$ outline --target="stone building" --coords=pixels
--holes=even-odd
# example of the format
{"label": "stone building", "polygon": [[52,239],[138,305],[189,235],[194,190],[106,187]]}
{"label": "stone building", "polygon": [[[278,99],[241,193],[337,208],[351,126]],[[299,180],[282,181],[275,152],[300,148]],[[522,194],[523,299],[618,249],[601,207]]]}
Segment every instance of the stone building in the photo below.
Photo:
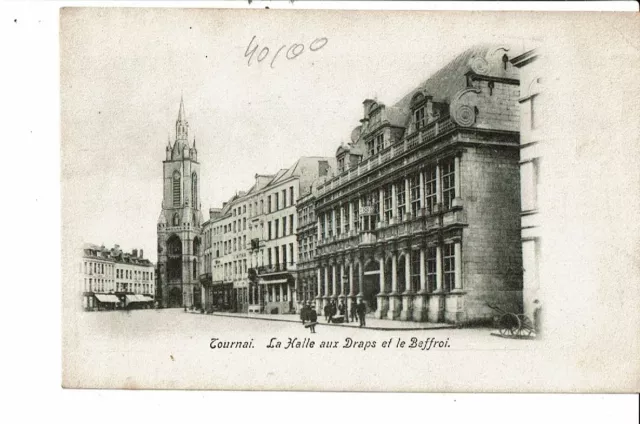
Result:
{"label": "stone building", "polygon": [[534,303],[536,299],[542,301],[540,290],[539,277],[541,250],[541,221],[538,201],[540,190],[541,158],[544,147],[544,138],[541,131],[542,123],[541,115],[542,85],[541,75],[543,70],[541,65],[544,61],[538,49],[531,49],[518,56],[511,59],[511,63],[520,70],[520,96],[519,100],[521,121],[520,128],[520,157],[521,203],[522,207],[521,218],[522,251],[523,259],[523,293],[524,313],[533,316]]}
{"label": "stone building", "polygon": [[81,266],[83,307],[87,310],[104,309],[111,309],[136,306],[147,307],[152,304],[155,298],[155,285],[154,264],[147,259],[143,257],[143,250],[133,249],[131,253],[124,253],[117,244],[111,249],[87,243],[83,246],[83,250]]}
{"label": "stone building", "polygon": [[158,245],[158,258],[159,300],[163,307],[191,307],[201,303],[198,263],[200,254],[202,217],[200,199],[200,165],[198,161],[195,138],[190,146],[188,139],[188,125],[184,108],[184,103],[181,99],[176,126],[176,137],[173,145],[169,140],[166,149],[166,157],[163,163],[163,200],[157,225]]}
{"label": "stone building", "polygon": [[219,209],[210,209],[210,218],[204,225],[205,248],[203,252],[204,269],[201,281],[205,295],[205,309],[226,309],[241,312],[287,313],[296,311],[298,307],[296,296],[297,273],[296,262],[298,256],[296,236],[297,226],[296,202],[301,190],[306,191],[320,175],[326,175],[335,161],[331,158],[303,157],[288,169],[283,169],[272,175],[256,175],[254,185],[248,190],[235,195]]}
{"label": "stone building", "polygon": [[512,311],[522,311],[522,258],[520,234],[519,109],[519,73],[510,60],[516,53],[510,47],[480,45],[465,51],[397,102],[388,105],[378,100],[365,99],[362,119],[351,135],[351,143],[336,149],[337,175],[318,185],[315,200],[318,237],[317,247],[316,306],[319,313],[328,301],[342,297],[363,299],[369,310],[379,318],[436,322],[469,323],[490,321],[494,313],[486,304],[491,303]]}

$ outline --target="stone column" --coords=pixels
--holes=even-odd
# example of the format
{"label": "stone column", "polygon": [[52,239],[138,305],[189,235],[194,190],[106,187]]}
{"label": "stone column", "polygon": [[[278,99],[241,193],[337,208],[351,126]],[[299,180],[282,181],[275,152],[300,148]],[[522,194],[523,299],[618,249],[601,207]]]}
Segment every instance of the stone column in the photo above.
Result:
{"label": "stone column", "polygon": [[382,222],[384,221],[384,186],[382,186],[379,190],[379,221]]}
{"label": "stone column", "polygon": [[337,290],[336,271],[336,265],[335,263],[331,265],[332,273],[332,299],[336,299],[337,297]]}
{"label": "stone column", "polygon": [[329,267],[325,265],[324,270],[324,294],[322,298],[323,299],[322,306],[324,312],[324,307],[327,305],[329,296],[328,294],[329,292],[329,284],[328,280],[329,276]]}
{"label": "stone column", "polygon": [[322,273],[320,267],[318,267],[317,272],[317,295],[315,299],[316,313],[320,315],[321,314],[322,306],[322,297],[321,293],[322,293],[321,287],[322,277]]}
{"label": "stone column", "polygon": [[321,232],[322,227],[321,224],[320,216],[319,215],[316,217],[317,221],[317,240],[319,241],[323,239]]}
{"label": "stone column", "polygon": [[359,275],[358,286],[359,284],[357,297],[362,298],[364,295],[364,275],[363,262],[359,258],[358,263],[358,273]]}
{"label": "stone column", "polygon": [[435,177],[436,181],[436,202],[439,206],[442,202],[441,185],[440,170],[439,162],[436,166],[436,173]]}
{"label": "stone column", "polygon": [[[278,285],[279,294],[280,298],[280,302],[282,302],[284,301],[284,297],[283,295],[284,293],[283,288],[283,284],[281,283],[279,284]],[[279,312],[282,313],[282,309],[281,307]]]}
{"label": "stone column", "polygon": [[389,307],[389,301],[388,296],[385,292],[385,257],[383,253],[379,259],[380,276],[379,277],[380,287],[380,291],[377,297],[377,301],[378,305],[377,309],[375,313],[375,318],[382,319],[386,318]]}
{"label": "stone column", "polygon": [[455,195],[452,201],[452,206],[454,207],[458,206],[462,206],[463,204],[461,196],[461,182],[460,159],[460,153],[454,157],[454,179]]}
{"label": "stone column", "polygon": [[404,321],[411,320],[412,318],[412,298],[413,292],[411,286],[411,257],[412,253],[411,249],[408,249],[405,254],[405,290],[402,294],[402,310],[400,315],[400,319]]}
{"label": "stone column", "polygon": [[396,185],[397,184],[393,183],[391,184],[392,190],[392,212],[393,222],[396,222],[397,214],[397,199],[396,195],[397,195]]}
{"label": "stone column", "polygon": [[392,283],[391,292],[389,295],[389,308],[387,312],[387,319],[393,320],[397,319],[400,313],[400,309],[401,305],[400,297],[397,290],[397,252],[393,251],[392,256],[391,283]]}
{"label": "stone column", "polygon": [[454,262],[455,269],[454,286],[454,291],[461,291],[463,287],[462,288],[461,269],[461,244],[458,240],[454,245],[454,255],[455,253]]}
{"label": "stone column", "polygon": [[428,314],[428,318],[429,322],[442,322],[444,319],[444,294],[442,290],[442,248],[440,244],[436,248],[436,287],[434,292],[429,295]]}
{"label": "stone column", "polygon": [[419,187],[420,195],[419,193],[420,201],[420,207],[421,209],[426,207],[425,200],[425,175],[424,171],[421,170],[419,173]]}
{"label": "stone column", "polygon": [[408,177],[405,177],[404,181],[405,183],[405,216],[411,212],[411,206],[410,201],[411,203],[410,197],[411,199],[410,186],[410,182]]}
{"label": "stone column", "polygon": [[355,228],[353,228],[353,219],[354,213],[353,208],[354,210],[354,205],[352,201],[349,201],[348,206],[348,218],[349,226],[351,229],[351,231],[355,231]]}
{"label": "stone column", "polygon": [[331,209],[332,219],[332,233],[334,237],[335,237],[337,233],[336,230],[336,217],[335,208],[333,208]]}
{"label": "stone column", "polygon": [[425,321],[427,318],[427,302],[426,279],[426,269],[425,246],[421,246],[419,251],[420,259],[420,289],[414,298],[413,307],[413,321]]}

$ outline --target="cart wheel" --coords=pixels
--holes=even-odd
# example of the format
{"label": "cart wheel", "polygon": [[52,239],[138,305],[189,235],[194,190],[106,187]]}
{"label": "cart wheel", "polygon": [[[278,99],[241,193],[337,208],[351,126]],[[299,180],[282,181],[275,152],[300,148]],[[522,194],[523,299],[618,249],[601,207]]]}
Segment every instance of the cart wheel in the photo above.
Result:
{"label": "cart wheel", "polygon": [[527,336],[525,337],[530,337],[534,331],[533,326],[530,319],[525,315],[518,315],[519,319],[520,319],[521,323],[520,335]]}
{"label": "cart wheel", "polygon": [[500,330],[499,330],[501,335],[512,336],[518,332],[521,327],[520,318],[519,320],[518,316],[512,313],[508,313],[501,316],[499,320]]}

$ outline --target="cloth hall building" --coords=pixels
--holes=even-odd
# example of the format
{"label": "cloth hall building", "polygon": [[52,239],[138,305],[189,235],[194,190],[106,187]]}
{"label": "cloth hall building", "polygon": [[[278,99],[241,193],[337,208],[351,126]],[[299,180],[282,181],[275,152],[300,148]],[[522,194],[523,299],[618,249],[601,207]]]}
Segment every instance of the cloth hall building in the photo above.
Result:
{"label": "cloth hall building", "polygon": [[495,304],[509,311],[522,311],[522,256],[520,232],[519,116],[519,75],[510,59],[521,53],[507,47],[481,45],[465,51],[393,105],[370,99],[365,100],[362,119],[351,135],[351,143],[339,146],[336,153],[337,168],[334,176],[318,184],[313,196],[317,236],[315,256],[315,280],[307,271],[303,285],[314,284],[315,303],[318,313],[332,298],[351,306],[351,299],[361,298],[377,318],[437,322],[478,323],[490,320],[494,313],[486,304]]}

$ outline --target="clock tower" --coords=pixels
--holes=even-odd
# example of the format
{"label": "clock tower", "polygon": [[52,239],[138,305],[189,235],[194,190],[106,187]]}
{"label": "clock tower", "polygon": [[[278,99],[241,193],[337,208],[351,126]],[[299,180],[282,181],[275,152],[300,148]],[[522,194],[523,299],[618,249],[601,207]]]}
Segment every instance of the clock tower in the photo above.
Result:
{"label": "clock tower", "polygon": [[202,216],[199,192],[200,186],[200,165],[198,161],[195,137],[191,146],[187,137],[189,126],[186,118],[183,99],[181,98],[175,130],[176,135],[173,144],[169,138],[166,148],[166,155],[163,164],[163,197],[160,215],[157,224],[158,246],[158,297],[162,306],[166,308],[200,306],[200,286],[198,282],[201,247],[201,234]]}

